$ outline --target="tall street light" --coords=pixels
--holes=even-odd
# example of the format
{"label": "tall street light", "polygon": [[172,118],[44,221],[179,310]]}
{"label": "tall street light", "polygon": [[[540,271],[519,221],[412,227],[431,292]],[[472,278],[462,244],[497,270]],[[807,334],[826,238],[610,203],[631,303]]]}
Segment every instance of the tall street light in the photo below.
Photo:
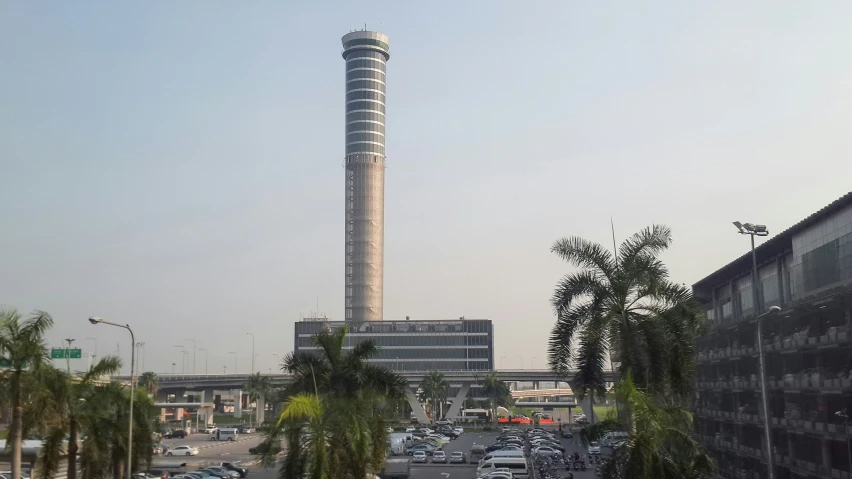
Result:
{"label": "tall street light", "polygon": [[251,336],[252,338],[252,362],[251,360],[252,365],[252,369],[251,374],[255,374],[255,335],[252,333],[246,333],[246,334]]}
{"label": "tall street light", "polygon": [[204,351],[205,355],[205,375],[209,374],[208,373],[208,353],[207,349],[203,348],[199,348],[198,351]]}
{"label": "tall street light", "polygon": [[[845,420],[846,429],[845,433],[848,434],[849,421],[849,417],[845,410],[835,411],[835,415]],[[850,440],[847,436],[846,444],[847,442],[847,452],[849,464],[850,471],[852,471],[852,445],[850,445]]]}
{"label": "tall street light", "polygon": [[67,348],[65,350],[65,354],[67,365],[67,372],[70,379],[70,352],[72,344],[75,340],[76,339],[70,338],[64,340],[67,344]]}
{"label": "tall street light", "polygon": [[234,374],[238,374],[238,360],[237,353],[235,352],[230,352],[227,354],[233,354],[234,356],[235,363],[234,370]]}
{"label": "tall street light", "polygon": [[185,353],[186,353],[184,345],[175,345],[172,347],[177,348],[181,348],[182,366],[182,374],[185,374]]}
{"label": "tall street light", "polygon": [[138,352],[141,348],[142,355],[141,353],[141,359],[140,364],[141,362],[143,372],[145,372],[145,342],[137,342],[136,344],[137,350],[137,357],[140,356]]}
{"label": "tall street light", "polygon": [[197,348],[196,341],[193,339],[185,339],[185,341],[189,341],[193,342],[193,353],[192,374],[196,374],[196,346]]}
{"label": "tall street light", "polygon": [[771,315],[780,311],[780,307],[774,306],[765,314],[759,315],[761,310],[759,300],[758,284],[759,286],[755,244],[755,236],[768,236],[769,232],[766,226],[734,221],[734,225],[740,234],[749,235],[751,239],[752,265],[752,297],[754,314],[757,318],[757,337],[761,378],[761,386],[764,415],[764,428],[767,447],[768,479],[775,479],[774,456],[772,446],[772,437],[770,425],[767,390],[766,385],[766,374],[765,357],[763,349],[762,328],[762,321],[765,316]]}
{"label": "tall street light", "polygon": [[86,340],[88,341],[90,340],[94,342],[94,352],[93,354],[90,350],[88,354],[89,360],[89,369],[91,369],[92,363],[93,358],[97,357],[97,353],[98,347],[97,339],[93,337],[87,337]]}
{"label": "tall street light", "polygon": [[135,337],[133,332],[129,325],[122,325],[102,320],[100,317],[90,317],[89,320],[92,325],[103,324],[127,329],[131,336],[131,363],[130,374],[131,378],[130,385],[130,397],[129,420],[128,455],[126,469],[126,475],[127,479],[131,479],[132,475],[132,455],[133,433],[133,411],[135,378],[134,374],[135,362],[134,345],[135,347]]}
{"label": "tall street light", "polygon": [[176,363],[173,362],[172,365],[172,373],[174,376],[175,372],[175,369]]}
{"label": "tall street light", "polygon": [[280,355],[277,353],[273,353],[272,355],[276,357],[276,361],[277,369],[281,370],[280,369],[281,364],[280,363]]}
{"label": "tall street light", "polygon": [[757,335],[759,359],[759,364],[761,384],[762,401],[764,413],[764,424],[765,436],[767,444],[769,475],[769,479],[774,479],[774,456],[772,448],[772,437],[771,433],[769,403],[768,399],[766,373],[766,365],[765,354],[763,346],[763,332],[762,328],[764,319],[775,315],[782,309],[777,306],[771,306],[767,312],[757,317]]}

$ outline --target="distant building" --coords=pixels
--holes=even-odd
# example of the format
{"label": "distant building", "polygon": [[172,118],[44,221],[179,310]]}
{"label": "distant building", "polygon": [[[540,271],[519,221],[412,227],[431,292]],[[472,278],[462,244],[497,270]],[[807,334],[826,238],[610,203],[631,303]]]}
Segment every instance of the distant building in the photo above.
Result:
{"label": "distant building", "polygon": [[[698,344],[698,392],[694,431],[715,457],[722,478],[767,477],[765,440],[756,336],[756,309],[762,313],[772,306],[780,306],[781,312],[766,318],[763,331],[776,478],[851,478],[848,443],[852,438],[852,428],[847,420],[852,414],[852,192],[786,230],[772,235],[756,249],[758,270],[758,308],[754,303],[752,289],[752,259],[750,251],[693,285],[694,295],[705,304],[709,332]],[[748,250],[749,240],[742,238],[743,249]]]}
{"label": "distant building", "polygon": [[485,319],[374,321],[359,322],[345,321],[325,321],[320,318],[306,318],[295,323],[295,340],[294,351],[317,351],[310,338],[325,328],[349,327],[344,348],[350,350],[361,341],[372,340],[381,348],[378,355],[370,361],[394,371],[409,372],[434,370],[445,371],[471,370],[476,371],[489,371],[494,368],[493,347],[493,330],[492,321]]}

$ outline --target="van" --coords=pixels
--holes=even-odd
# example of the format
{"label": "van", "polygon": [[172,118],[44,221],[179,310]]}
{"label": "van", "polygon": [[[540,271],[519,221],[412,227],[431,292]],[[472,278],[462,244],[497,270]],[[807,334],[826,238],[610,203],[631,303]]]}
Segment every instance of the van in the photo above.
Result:
{"label": "van", "polygon": [[472,445],[469,455],[469,462],[475,464],[479,462],[487,454],[485,445]]}
{"label": "van", "polygon": [[215,440],[230,441],[236,441],[238,436],[238,428],[220,428],[214,433],[209,436],[211,441]]}
{"label": "van", "polygon": [[496,457],[483,462],[477,468],[477,477],[483,476],[497,469],[504,468],[508,469],[512,474],[514,478],[526,478],[530,476],[527,459],[523,457]]}
{"label": "van", "polygon": [[626,441],[629,439],[629,435],[627,432],[617,431],[613,431],[605,434],[601,440],[601,445],[607,447],[612,447],[613,444],[620,441]]}
{"label": "van", "polygon": [[483,464],[487,461],[493,458],[510,457],[525,457],[524,451],[520,450],[497,450],[489,453],[480,460],[478,464]]}

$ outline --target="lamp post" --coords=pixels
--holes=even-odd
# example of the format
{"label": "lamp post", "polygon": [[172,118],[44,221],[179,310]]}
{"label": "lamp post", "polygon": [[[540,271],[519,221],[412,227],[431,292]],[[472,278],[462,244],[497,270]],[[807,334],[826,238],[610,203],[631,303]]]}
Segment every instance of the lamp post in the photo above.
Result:
{"label": "lamp post", "polygon": [[89,360],[89,369],[91,369],[93,357],[97,357],[97,350],[98,348],[97,339],[93,337],[87,337],[86,340],[90,340],[94,342],[94,352],[93,354],[90,350],[88,354]]}
{"label": "lamp post", "polygon": [[755,245],[755,236],[768,236],[769,232],[766,226],[734,221],[734,225],[740,234],[749,235],[751,239],[752,265],[752,289],[753,313],[757,320],[757,336],[761,382],[762,401],[764,412],[764,427],[767,450],[768,479],[775,479],[774,455],[772,445],[772,434],[770,425],[768,396],[766,382],[766,361],[763,347],[762,330],[763,319],[767,316],[776,314],[781,309],[775,305],[764,314],[760,316],[760,309],[758,287],[758,275]]}
{"label": "lamp post", "polygon": [[246,334],[251,336],[252,338],[252,362],[251,360],[252,367],[251,374],[255,374],[255,335],[252,333],[246,333]]}
{"label": "lamp post", "polygon": [[185,339],[185,341],[192,341],[193,343],[193,355],[192,372],[193,376],[196,372],[196,347],[197,345],[195,340],[193,339]]}
{"label": "lamp post", "polygon": [[[849,415],[843,410],[835,411],[835,415],[845,420],[846,434],[848,434],[849,419]],[[850,441],[848,436],[846,441],[847,445],[847,452],[849,467],[850,472],[852,472],[852,445],[850,445]]]}
{"label": "lamp post", "polygon": [[501,363],[500,361],[501,366],[501,370],[504,369],[504,364],[503,360],[507,357],[503,356],[501,358]]}
{"label": "lamp post", "polygon": [[271,354],[276,357],[276,364],[279,370],[280,370],[280,355],[277,353],[276,353]]}
{"label": "lamp post", "polygon": [[185,357],[184,353],[186,352],[185,350],[185,346],[183,345],[175,345],[172,347],[177,348],[181,348],[182,366],[182,374],[185,374]]}
{"label": "lamp post", "polygon": [[138,351],[141,349],[142,354],[141,355],[141,359],[140,364],[141,362],[143,372],[145,372],[145,342],[138,342],[136,343],[137,351],[137,357],[139,357]]}
{"label": "lamp post", "polygon": [[238,360],[237,353],[235,352],[229,352],[229,354],[233,354],[234,356],[235,363],[234,370],[234,374],[238,374]]}
{"label": "lamp post", "polygon": [[67,372],[70,379],[70,352],[72,344],[72,343],[76,340],[72,338],[68,338],[64,340],[67,344],[67,348],[65,350],[65,354],[67,366]]}
{"label": "lamp post", "polygon": [[173,362],[172,365],[172,373],[174,376],[175,372],[175,369],[176,363]]}
{"label": "lamp post", "polygon": [[208,373],[208,353],[207,349],[203,348],[199,348],[198,351],[204,351],[205,355],[205,375],[209,374]]}
{"label": "lamp post", "polygon": [[132,475],[132,455],[133,433],[133,411],[134,395],[135,377],[134,375],[135,361],[134,347],[135,343],[135,337],[133,332],[129,325],[122,325],[105,321],[98,317],[90,317],[89,320],[92,325],[104,324],[127,329],[131,336],[131,363],[130,374],[131,378],[130,385],[130,397],[129,420],[128,449],[128,455],[126,467],[126,475],[127,479],[131,479]]}

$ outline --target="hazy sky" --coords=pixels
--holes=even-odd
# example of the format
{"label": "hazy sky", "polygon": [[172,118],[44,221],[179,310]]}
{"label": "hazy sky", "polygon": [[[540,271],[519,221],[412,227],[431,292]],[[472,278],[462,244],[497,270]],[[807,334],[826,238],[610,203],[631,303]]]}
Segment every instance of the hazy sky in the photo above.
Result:
{"label": "hazy sky", "polygon": [[[559,277],[570,270],[548,250],[559,236],[578,235],[610,245],[610,216],[620,239],[655,221],[673,227],[675,244],[664,257],[677,281],[691,284],[747,250],[748,240],[736,234],[731,220],[766,223],[772,232],[779,232],[852,189],[852,2],[772,1],[740,2],[382,2],[0,2],[0,302],[26,312],[38,307],[55,315],[51,346],[70,336],[86,350],[116,351],[126,359],[130,343],[125,331],[87,323],[90,315],[131,324],[146,347],[145,369],[166,372],[181,361],[176,345],[191,337],[209,351],[209,372],[233,371],[233,351],[238,353],[240,372],[248,372],[254,332],[259,369],[266,371],[293,346],[293,322],[317,309],[335,319],[343,319],[344,218],[344,68],[339,37],[365,25],[389,35],[385,266],[385,319],[491,318],[495,325],[495,361],[508,367],[544,367],[546,340],[554,319],[548,300]],[[198,353],[196,371],[204,372],[204,354]]]}

